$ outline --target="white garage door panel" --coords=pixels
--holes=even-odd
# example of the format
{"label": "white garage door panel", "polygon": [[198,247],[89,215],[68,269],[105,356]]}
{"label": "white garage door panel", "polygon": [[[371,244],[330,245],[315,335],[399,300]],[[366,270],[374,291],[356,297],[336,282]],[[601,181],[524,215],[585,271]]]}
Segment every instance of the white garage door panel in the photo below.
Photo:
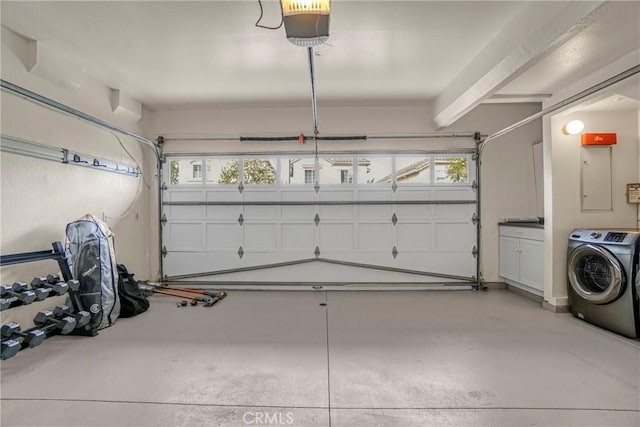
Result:
{"label": "white garage door panel", "polygon": [[438,251],[466,251],[470,253],[472,248],[476,243],[475,236],[469,232],[475,227],[468,223],[434,223],[435,236],[434,243],[434,249]]}
{"label": "white garage door panel", "polygon": [[348,219],[354,219],[354,207],[350,205],[338,205],[336,206],[319,206],[319,213],[320,221],[326,221]]}
{"label": "white garage door panel", "polygon": [[392,197],[391,186],[383,189],[363,189],[358,191],[357,194],[358,197],[357,200],[368,201],[381,201],[392,202]]}
{"label": "white garage door panel", "polygon": [[171,201],[185,201],[202,200],[203,195],[203,191],[186,191],[182,190],[180,191],[170,192],[168,200]]}
{"label": "white garage door panel", "polygon": [[281,208],[282,216],[283,220],[296,219],[300,219],[309,221],[313,221],[317,212],[317,208],[314,206],[291,206],[283,205]]}
{"label": "white garage door panel", "polygon": [[263,251],[274,250],[278,248],[278,225],[274,224],[255,224],[246,222],[243,227],[244,229],[244,243],[243,247],[245,251]]}
{"label": "white garage door panel", "polygon": [[183,218],[181,219],[190,218],[202,218],[203,216],[204,206],[170,206],[168,212],[168,216],[171,218]]}
{"label": "white garage door panel", "polygon": [[242,206],[206,206],[206,217],[209,219],[213,219],[233,221],[237,222],[239,216],[242,212]]}
{"label": "white garage door panel", "polygon": [[203,250],[204,246],[203,241],[203,224],[197,223],[172,223],[168,226],[167,235],[168,240],[172,242],[172,250]]}
{"label": "white garage door panel", "polygon": [[353,238],[354,228],[354,224],[333,224],[321,223],[319,226],[319,231],[320,239],[319,237],[321,251],[350,250],[354,249],[354,242]]}
{"label": "white garage door panel", "polygon": [[205,196],[207,201],[219,201],[238,202],[242,201],[242,194],[239,193],[237,186],[218,186],[218,191],[205,191]]}
{"label": "white garage door panel", "polygon": [[401,221],[407,218],[412,218],[429,219],[433,217],[434,205],[405,205],[399,204],[394,206],[399,220]]}
{"label": "white garage door panel", "polygon": [[475,205],[434,205],[433,208],[433,219],[453,219],[457,220],[468,221],[472,218],[475,211]]}
{"label": "white garage door panel", "polygon": [[[165,181],[169,183],[163,194],[163,213],[167,220],[163,228],[163,271],[167,277],[188,276],[191,280],[243,281],[244,277],[273,282],[297,283],[313,281],[315,277],[298,277],[298,271],[332,271],[327,277],[342,283],[357,277],[363,282],[380,280],[378,272],[384,271],[385,280],[395,273],[399,284],[413,271],[414,282],[432,283],[437,276],[444,281],[471,280],[477,275],[477,264],[472,252],[477,242],[476,227],[472,220],[477,208],[472,182],[447,182],[445,158],[438,154],[401,155],[384,155],[384,159],[358,154],[323,155],[319,162],[290,155],[269,157],[271,167],[259,179],[261,183],[219,184],[220,179],[209,179],[207,166],[213,158],[213,166],[239,164],[238,177],[243,177],[248,157],[238,156],[179,158],[180,177],[170,176],[166,169]],[[470,154],[451,156],[466,157],[469,165],[468,176],[476,176]],[[402,179],[394,185],[399,165],[402,170]],[[429,165],[435,165],[436,170],[429,171]]]}
{"label": "white garage door panel", "polygon": [[214,224],[206,224],[206,247],[208,251],[221,250],[226,250],[237,251],[242,243],[241,236],[238,232],[239,226],[237,223],[218,223]]}
{"label": "white garage door panel", "polygon": [[391,253],[394,244],[393,240],[393,227],[390,222],[384,223],[365,223],[359,222],[357,229],[357,248],[361,251],[373,251]]}
{"label": "white garage door panel", "polygon": [[433,250],[433,225],[430,223],[422,223],[424,222],[414,223],[402,222],[397,225],[397,249],[400,251],[415,250],[427,252],[428,251]]}
{"label": "white garage door panel", "polygon": [[275,219],[280,217],[280,207],[276,206],[245,205],[243,209],[243,216],[245,220],[254,219],[260,220],[265,219]]}
{"label": "white garage door panel", "polygon": [[281,200],[285,202],[315,202],[317,199],[317,195],[312,188],[305,188],[301,189],[289,188],[285,187],[282,192],[281,196]]}
{"label": "white garage door panel", "polygon": [[258,186],[248,189],[246,187],[243,193],[245,203],[246,202],[259,202],[280,201],[280,192],[270,189],[270,187]]}
{"label": "white garage door panel", "polygon": [[335,189],[335,187],[322,187],[321,185],[318,195],[318,200],[325,202],[326,201],[336,201],[351,202],[354,198],[354,190]]}
{"label": "white garage door panel", "polygon": [[396,200],[401,201],[425,201],[434,200],[433,195],[432,189],[406,187],[404,188],[400,187],[396,192]]}
{"label": "white garage door panel", "polygon": [[474,200],[476,196],[472,188],[466,187],[460,187],[462,188],[440,189],[433,189],[433,197],[437,200],[449,201],[452,200]]}
{"label": "white garage door panel", "polygon": [[282,248],[284,251],[301,250],[306,250],[307,257],[311,257],[315,248],[315,240],[316,228],[314,224],[304,223],[283,223],[281,226],[281,236]]}
{"label": "white garage door panel", "polygon": [[394,212],[393,205],[359,205],[357,207],[358,217],[362,219],[387,219],[390,221]]}

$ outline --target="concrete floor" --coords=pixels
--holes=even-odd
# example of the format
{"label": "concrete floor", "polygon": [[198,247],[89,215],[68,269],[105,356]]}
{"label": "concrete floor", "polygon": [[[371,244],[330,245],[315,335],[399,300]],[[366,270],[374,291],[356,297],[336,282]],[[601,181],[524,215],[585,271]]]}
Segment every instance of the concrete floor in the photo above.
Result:
{"label": "concrete floor", "polygon": [[177,308],[171,297],[153,296],[150,311],[135,318],[123,319],[93,338],[58,336],[1,364],[1,426],[234,426],[257,425],[333,426],[510,426],[519,425],[640,426],[640,342],[624,338],[587,324],[567,314],[556,314],[540,309],[540,305],[505,290],[483,292],[464,291],[424,292],[231,292],[227,299],[212,308],[190,307]]}

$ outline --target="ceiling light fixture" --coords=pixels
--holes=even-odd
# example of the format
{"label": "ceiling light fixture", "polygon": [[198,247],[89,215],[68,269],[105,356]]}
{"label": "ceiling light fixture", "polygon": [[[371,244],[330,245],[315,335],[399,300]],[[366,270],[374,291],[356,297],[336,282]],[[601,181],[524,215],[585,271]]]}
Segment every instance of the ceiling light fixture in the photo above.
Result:
{"label": "ceiling light fixture", "polygon": [[584,128],[584,124],[582,121],[578,120],[572,120],[563,126],[562,130],[565,135],[575,135],[581,133]]}
{"label": "ceiling light fixture", "polygon": [[283,18],[287,39],[295,45],[303,47],[310,47],[318,45],[327,41],[329,36],[329,28],[331,0],[280,0]]}

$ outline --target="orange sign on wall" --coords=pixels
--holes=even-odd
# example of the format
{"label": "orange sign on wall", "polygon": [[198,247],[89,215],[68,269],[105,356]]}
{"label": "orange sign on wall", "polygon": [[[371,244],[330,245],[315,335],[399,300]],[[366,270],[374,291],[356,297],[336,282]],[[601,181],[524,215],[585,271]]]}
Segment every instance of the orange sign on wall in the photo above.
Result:
{"label": "orange sign on wall", "polygon": [[581,143],[583,146],[592,145],[613,145],[617,144],[617,133],[583,133],[581,136]]}

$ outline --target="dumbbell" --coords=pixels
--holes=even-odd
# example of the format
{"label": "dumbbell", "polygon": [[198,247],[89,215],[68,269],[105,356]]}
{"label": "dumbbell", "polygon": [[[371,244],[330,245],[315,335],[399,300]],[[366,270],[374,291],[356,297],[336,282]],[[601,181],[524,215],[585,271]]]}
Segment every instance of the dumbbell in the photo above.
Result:
{"label": "dumbbell", "polygon": [[31,291],[35,293],[37,302],[38,301],[42,301],[44,300],[51,295],[52,289],[48,288],[32,288]]}
{"label": "dumbbell", "polygon": [[48,288],[56,295],[62,295],[68,292],[69,287],[66,283],[58,281],[58,282],[50,283],[46,277],[35,277],[31,282],[32,289],[39,288]]}
{"label": "dumbbell", "polygon": [[36,297],[35,293],[26,289],[26,284],[20,282],[16,282],[13,286],[9,285],[0,285],[0,297],[4,297],[9,296],[14,297],[25,305],[29,304],[35,301]]}
{"label": "dumbbell", "polygon": [[15,340],[8,339],[6,340],[2,340],[0,344],[0,359],[5,360],[10,358],[16,355],[21,349],[21,343]]}
{"label": "dumbbell", "polygon": [[62,282],[57,274],[49,274],[48,276],[47,274],[46,282],[52,285],[60,284],[60,283],[64,284],[65,283],[68,287],[68,291],[79,291],[80,287],[80,282],[77,280],[73,279],[66,281],[68,282]]}
{"label": "dumbbell", "polygon": [[41,344],[46,339],[46,335],[42,330],[35,328],[21,333],[21,327],[19,323],[11,322],[3,325],[0,329],[0,335],[2,338],[6,338],[20,342],[23,347],[33,348]]}
{"label": "dumbbell", "polygon": [[[48,274],[46,278],[46,282],[53,285],[54,284],[62,282],[61,277],[57,274]],[[78,280],[72,279],[66,282],[70,291],[78,291],[80,287],[80,283]]]}
{"label": "dumbbell", "polygon": [[34,319],[34,323],[40,327],[46,333],[53,330],[59,330],[61,334],[68,334],[75,329],[77,323],[75,318],[70,316],[66,316],[60,319],[56,319],[52,311],[46,310],[38,312]]}
{"label": "dumbbell", "polygon": [[59,275],[54,273],[53,273],[46,275],[46,281],[49,283],[54,284],[62,281]]}
{"label": "dumbbell", "polygon": [[80,283],[78,280],[72,279],[66,282],[68,286],[69,291],[71,291],[76,292],[80,290]]}
{"label": "dumbbell", "polygon": [[70,312],[70,307],[66,305],[57,305],[53,310],[53,314],[56,319],[67,317],[75,318],[76,322],[76,328],[81,328],[89,323],[91,319],[90,313],[86,311],[79,311],[74,314]]}
{"label": "dumbbell", "polygon": [[51,293],[51,289],[47,288],[33,288],[29,290],[26,283],[22,282],[15,282],[12,287],[15,292],[19,292],[30,291],[34,293],[36,297],[36,301],[41,301],[46,299]]}

